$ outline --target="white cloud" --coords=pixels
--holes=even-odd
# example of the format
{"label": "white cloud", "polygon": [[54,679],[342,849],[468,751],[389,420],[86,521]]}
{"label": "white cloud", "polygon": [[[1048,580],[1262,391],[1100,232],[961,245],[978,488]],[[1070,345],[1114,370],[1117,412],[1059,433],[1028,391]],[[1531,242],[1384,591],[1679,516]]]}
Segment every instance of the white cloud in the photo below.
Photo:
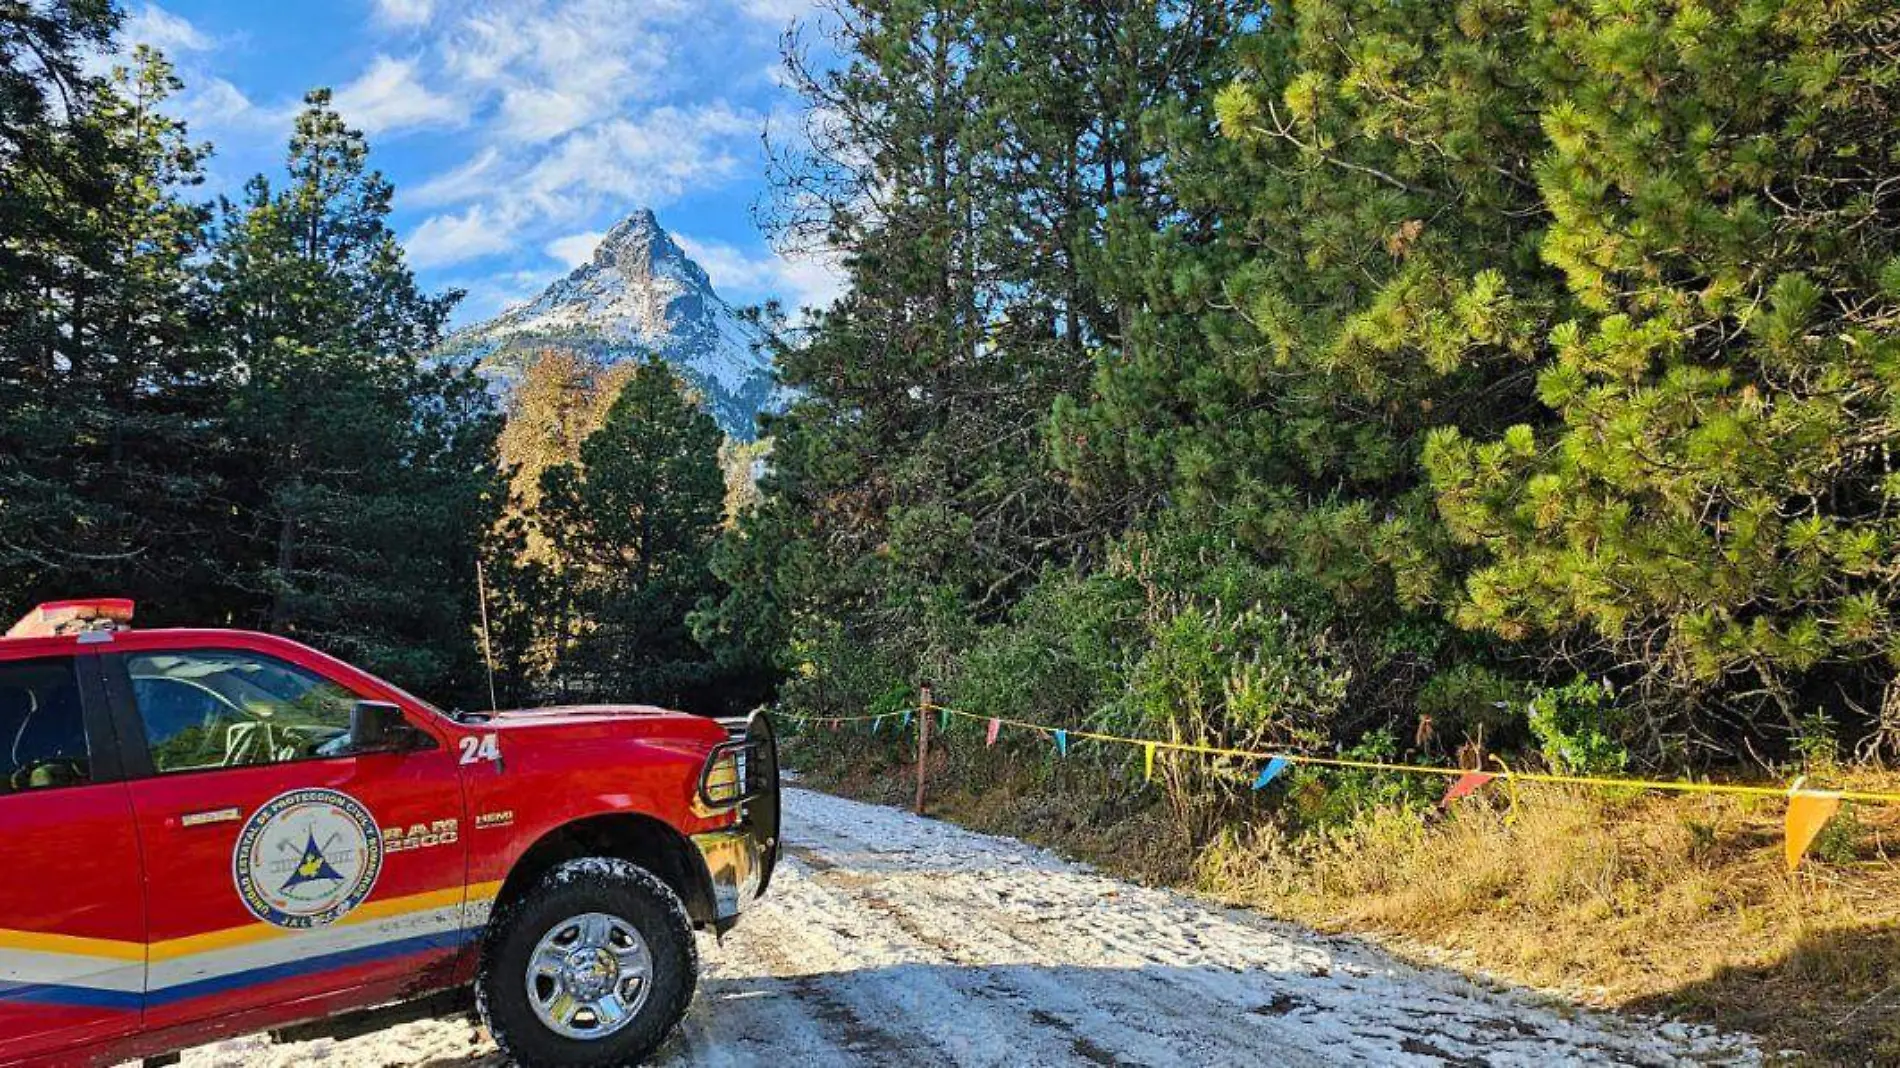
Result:
{"label": "white cloud", "polygon": [[[382,56],[359,83],[379,88],[385,111],[340,106],[350,121],[370,128],[455,123],[467,154],[447,169],[399,187],[399,205],[434,213],[407,237],[414,263],[424,266],[467,262],[499,253],[572,265],[592,254],[591,230],[635,207],[664,208],[686,196],[729,183],[757,165],[765,111],[748,105],[779,92],[756,59],[731,60],[770,50],[776,22],[811,9],[809,0],[468,0],[453,4],[433,0],[423,29],[403,38],[416,51],[404,60]],[[821,272],[799,277],[797,267],[783,265],[777,292],[797,298],[829,291]],[[396,0],[376,0],[392,25]]]}
{"label": "white cloud", "polygon": [[216,40],[188,20],[165,10],[157,5],[148,3],[125,20],[120,37],[128,54],[132,47],[141,44],[148,45],[175,57],[182,53],[207,51],[216,45]]}
{"label": "white cloud", "polygon": [[696,10],[693,5],[665,0],[570,0],[563,2],[518,2],[475,8],[447,34],[442,48],[444,66],[470,90],[493,95],[498,101],[495,135],[505,140],[523,143],[546,142],[594,121],[624,112],[627,101],[648,98],[665,88],[664,78],[681,19]]}
{"label": "white cloud", "polygon": [[419,225],[403,243],[411,266],[421,268],[445,266],[508,250],[513,247],[518,220],[479,204],[457,214],[432,216]]}
{"label": "white cloud", "polygon": [[226,149],[234,143],[280,143],[287,138],[301,103],[291,99],[276,105],[259,105],[228,80],[212,75],[198,74],[187,78],[184,90],[167,104],[167,110],[185,122],[193,137],[208,139]]}
{"label": "white cloud", "polygon": [[[662,107],[642,115],[597,123],[564,137],[548,149],[505,153],[491,146],[455,168],[430,179],[403,196],[406,205],[433,207],[462,203],[471,205],[459,214],[432,216],[410,238],[412,257],[418,264],[456,262],[508,247],[501,239],[535,227],[571,225],[604,209],[624,210],[631,205],[655,206],[674,200],[691,188],[728,179],[741,164],[733,149],[734,139],[751,139],[760,119],[720,103],[692,109]],[[465,240],[464,231],[475,229],[487,236],[481,241]],[[419,256],[413,242],[426,242]]]}
{"label": "white cloud", "polygon": [[749,16],[782,26],[796,19],[804,18],[814,12],[814,3],[810,0],[743,0],[740,7]]}
{"label": "white cloud", "polygon": [[456,318],[464,323],[490,318],[512,305],[524,302],[536,295],[558,276],[550,271],[524,270],[447,280],[444,287],[464,290],[466,295],[456,311]]}
{"label": "white cloud", "polygon": [[247,126],[261,121],[264,109],[258,108],[245,94],[229,81],[214,77],[202,77],[187,86],[184,92],[176,101],[176,112],[192,127],[229,128]]}
{"label": "white cloud", "polygon": [[779,258],[783,266],[782,273],[788,294],[782,298],[794,309],[827,309],[847,290],[849,282],[841,263],[833,258],[808,253]]}
{"label": "white cloud", "polygon": [[744,304],[777,298],[791,310],[828,307],[845,289],[846,278],[835,258],[812,253],[751,255],[733,245],[716,241],[703,241],[680,234],[673,235],[682,247],[705,269],[719,293]]}
{"label": "white cloud", "polygon": [[415,27],[427,24],[434,12],[434,0],[376,0],[377,15],[380,21],[388,25],[400,27]]}
{"label": "white cloud", "polygon": [[584,231],[557,238],[547,243],[543,248],[546,254],[571,269],[590,261],[594,252],[606,235],[604,231]]}
{"label": "white cloud", "polygon": [[545,141],[582,126],[596,117],[597,102],[586,96],[546,87],[530,86],[512,90],[505,95],[501,108],[500,134],[506,139],[519,141]]}
{"label": "white cloud", "polygon": [[621,118],[599,123],[565,138],[523,171],[519,190],[552,215],[586,206],[603,195],[627,204],[652,206],[677,198],[691,185],[727,177],[738,168],[732,140],[753,133],[761,120],[720,103],[689,109],[662,107],[635,118]]}
{"label": "white cloud", "polygon": [[399,190],[398,195],[406,206],[433,207],[463,202],[494,192],[503,160],[500,152],[491,146],[483,149],[467,161],[420,184]]}
{"label": "white cloud", "polygon": [[374,134],[421,126],[457,126],[467,120],[467,108],[457,99],[431,91],[419,78],[417,60],[378,55],[367,71],[335,93],[335,105],[347,122],[369,134]]}

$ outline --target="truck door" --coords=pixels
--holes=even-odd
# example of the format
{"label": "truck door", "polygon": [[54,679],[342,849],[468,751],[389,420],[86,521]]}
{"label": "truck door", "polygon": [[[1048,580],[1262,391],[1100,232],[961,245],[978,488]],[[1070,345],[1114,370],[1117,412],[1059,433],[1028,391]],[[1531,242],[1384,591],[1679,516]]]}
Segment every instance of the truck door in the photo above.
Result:
{"label": "truck door", "polygon": [[317,667],[240,645],[229,648],[126,649],[107,659],[106,683],[121,711],[120,733],[126,736],[132,802],[145,855],[150,961],[146,1000],[147,1031],[186,1026],[223,1033],[272,1026],[355,1006],[399,1000],[450,985],[470,933],[464,930],[465,852],[457,756],[419,728],[406,751],[350,754],[350,714],[364,697]]}
{"label": "truck door", "polygon": [[123,1037],[139,1028],[144,975],[144,923],[139,854],[127,787],[118,772],[95,656],[65,655],[0,661],[0,1062],[69,1052],[82,1045]]}

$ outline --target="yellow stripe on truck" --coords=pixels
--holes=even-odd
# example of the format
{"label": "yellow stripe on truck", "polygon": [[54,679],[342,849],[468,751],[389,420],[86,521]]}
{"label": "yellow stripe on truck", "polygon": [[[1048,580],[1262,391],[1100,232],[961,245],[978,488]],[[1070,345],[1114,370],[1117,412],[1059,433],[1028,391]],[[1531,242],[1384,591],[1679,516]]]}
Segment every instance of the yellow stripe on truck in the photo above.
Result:
{"label": "yellow stripe on truck", "polygon": [[[129,962],[170,960],[304,933],[260,922],[152,943],[93,938],[0,928],[0,951],[12,950],[97,958]],[[423,912],[489,902],[498,895],[503,884],[496,880],[461,888],[457,887],[366,903],[337,922],[337,927]]]}

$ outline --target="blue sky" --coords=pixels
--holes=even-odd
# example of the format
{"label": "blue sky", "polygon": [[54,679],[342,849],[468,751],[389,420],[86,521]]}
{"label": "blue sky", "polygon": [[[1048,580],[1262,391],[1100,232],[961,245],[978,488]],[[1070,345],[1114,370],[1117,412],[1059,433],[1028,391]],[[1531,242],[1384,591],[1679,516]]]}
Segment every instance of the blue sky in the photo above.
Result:
{"label": "blue sky", "polygon": [[704,266],[723,295],[742,305],[778,296],[792,306],[821,302],[835,292],[836,276],[821,263],[777,256],[752,221],[751,206],[766,189],[762,130],[781,138],[797,129],[798,102],[779,76],[778,38],[792,20],[809,18],[810,0],[337,0],[320,4],[253,0],[127,0],[125,41],[155,44],[171,58],[187,86],[176,107],[198,138],[215,142],[210,179],[214,192],[232,191],[254,172],[278,175],[291,120],[306,89],[328,85],[346,119],[369,134],[374,163],[397,184],[394,224],[423,283],[469,290],[457,323],[488,317],[508,303],[531,296],[584,258],[601,232],[636,207],[648,207]]}

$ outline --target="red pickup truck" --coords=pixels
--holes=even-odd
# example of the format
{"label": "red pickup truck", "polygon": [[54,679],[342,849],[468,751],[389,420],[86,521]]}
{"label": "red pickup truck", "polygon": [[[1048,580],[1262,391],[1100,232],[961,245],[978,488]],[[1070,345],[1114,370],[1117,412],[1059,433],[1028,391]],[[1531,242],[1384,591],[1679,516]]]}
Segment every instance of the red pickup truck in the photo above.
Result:
{"label": "red pickup truck", "polygon": [[236,630],[129,630],[130,602],[106,600],[42,605],[0,640],[0,1064],[65,1065],[175,1060],[174,1050],[266,1029],[284,1038],[355,1034],[405,1019],[467,1011],[470,996],[502,1050],[522,1065],[611,1065],[641,1061],[678,1025],[696,986],[695,928],[724,932],[767,887],[778,852],[778,754],[765,716],[729,723],[643,706],[571,707],[473,714],[445,712],[373,676],[290,640]]}

